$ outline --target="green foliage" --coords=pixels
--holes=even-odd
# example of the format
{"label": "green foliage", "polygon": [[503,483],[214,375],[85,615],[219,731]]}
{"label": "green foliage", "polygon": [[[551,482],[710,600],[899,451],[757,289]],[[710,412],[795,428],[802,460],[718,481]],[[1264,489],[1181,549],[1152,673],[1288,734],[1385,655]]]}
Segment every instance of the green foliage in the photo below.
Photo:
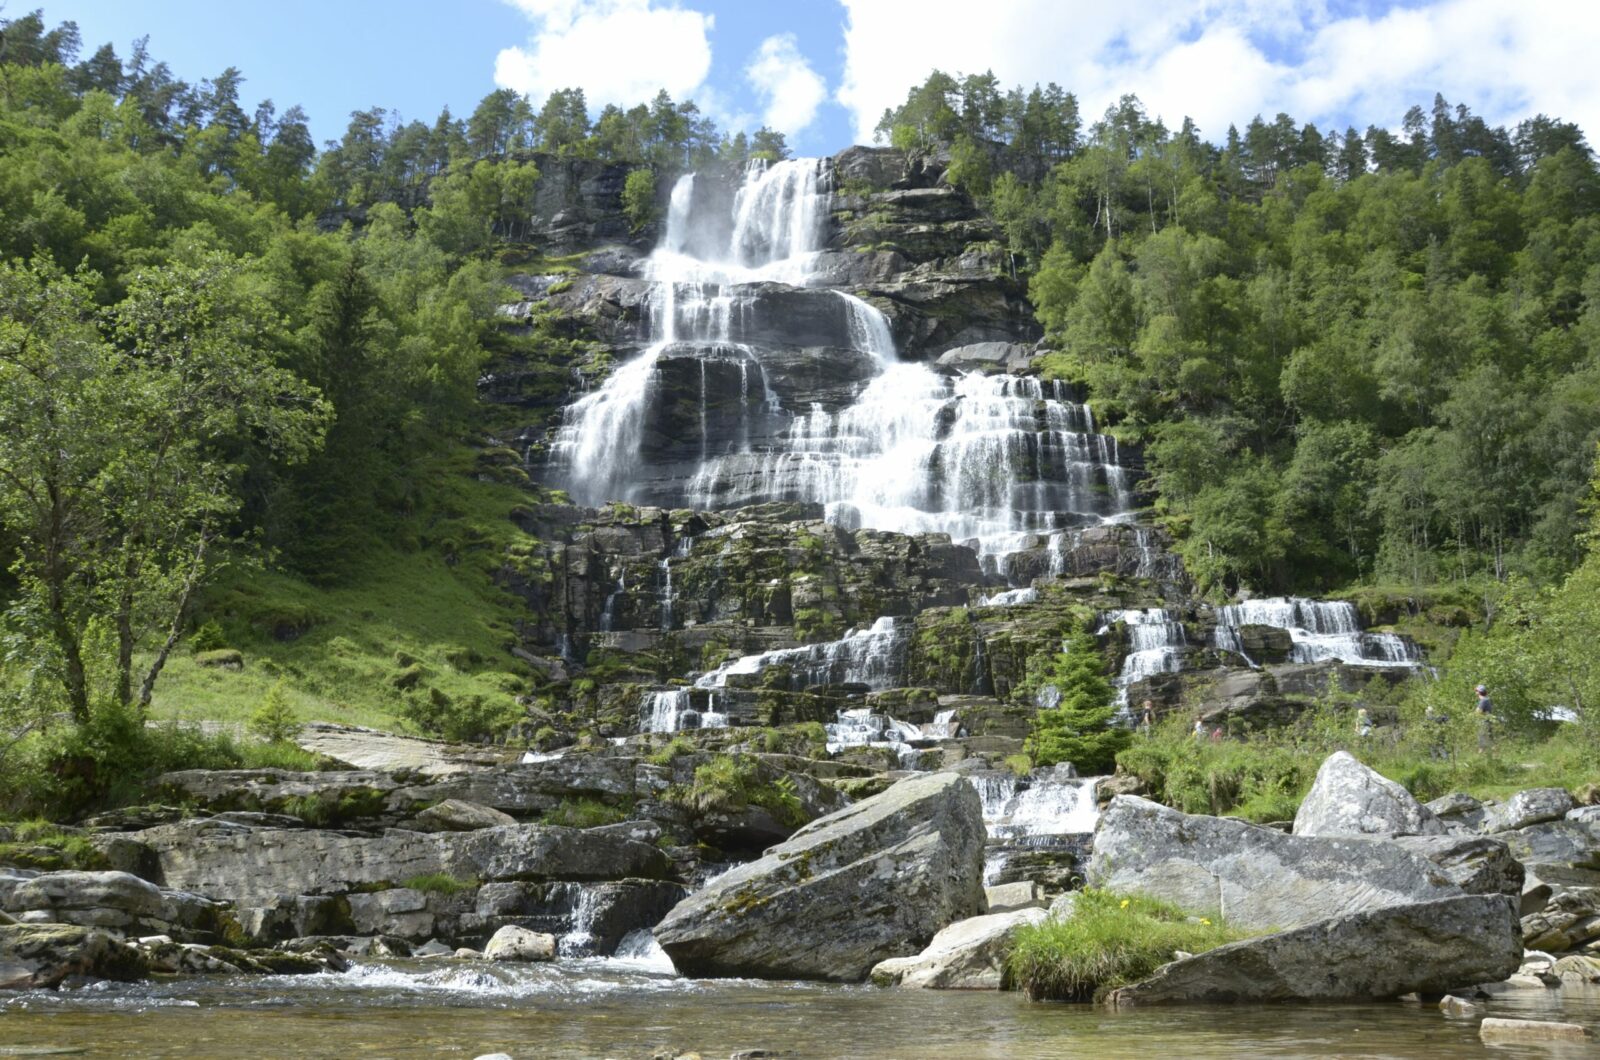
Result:
{"label": "green foliage", "polygon": [[1097,1001],[1113,988],[1145,978],[1161,965],[1173,961],[1175,952],[1200,953],[1246,936],[1222,923],[1218,914],[1190,915],[1165,903],[1137,896],[1123,897],[1103,890],[1087,889],[1076,893],[1072,915],[1020,927],[1004,973],[1009,987],[1024,991],[1031,1000]]}
{"label": "green foliage", "polygon": [[1020,690],[1025,698],[1057,704],[1052,708],[1038,710],[1024,748],[1034,764],[1043,767],[1071,761],[1085,775],[1107,772],[1129,736],[1126,730],[1111,727],[1113,688],[1103,673],[1104,660],[1089,636],[1076,632],[1063,640],[1063,651],[1046,659],[1030,659],[1026,679]]}
{"label": "green foliage", "polygon": [[675,736],[660,748],[646,756],[646,760],[652,764],[660,766],[669,765],[679,757],[695,753],[696,747],[692,740],[681,736]]}
{"label": "green foliage", "polygon": [[73,831],[64,831],[51,822],[37,819],[18,822],[7,827],[14,840],[0,843],[0,865],[44,871],[71,870],[95,871],[110,868],[105,858],[86,836]]}
{"label": "green foliage", "polygon": [[654,170],[646,167],[631,170],[626,176],[622,198],[622,207],[633,232],[638,232],[655,221],[657,217],[657,190]]}
{"label": "green foliage", "polygon": [[[68,819],[98,809],[140,802],[148,781],[162,773],[185,769],[225,769],[284,763],[284,755],[262,758],[224,734],[209,735],[195,727],[177,725],[147,726],[136,709],[103,705],[94,710],[88,723],[61,725],[32,740],[14,754],[0,778],[0,810]],[[303,768],[315,759],[295,750],[294,759]]]}
{"label": "green foliage", "polygon": [[251,715],[248,728],[251,732],[269,743],[281,743],[290,741],[299,730],[300,724],[285,694],[284,683],[281,679],[270,688],[258,707]]}
{"label": "green foliage", "polygon": [[200,624],[190,636],[189,645],[192,652],[197,656],[227,648],[225,636],[219,624],[212,619]]}
{"label": "green foliage", "polygon": [[698,812],[714,812],[737,813],[753,805],[765,809],[780,823],[793,827],[804,823],[808,818],[796,793],[793,778],[783,775],[770,782],[760,780],[760,766],[755,759],[738,755],[717,755],[695,769],[692,785],[669,792],[668,798]]}

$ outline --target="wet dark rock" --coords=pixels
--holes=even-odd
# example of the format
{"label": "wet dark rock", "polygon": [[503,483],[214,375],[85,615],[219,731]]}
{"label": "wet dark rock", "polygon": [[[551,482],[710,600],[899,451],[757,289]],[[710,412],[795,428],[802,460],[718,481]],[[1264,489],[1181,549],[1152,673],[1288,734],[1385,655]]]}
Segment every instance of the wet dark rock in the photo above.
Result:
{"label": "wet dark rock", "polygon": [[86,927],[56,923],[0,925],[0,990],[25,990],[57,987],[69,977],[130,981],[144,978],[149,972],[149,960],[136,948],[120,941],[105,932]]}

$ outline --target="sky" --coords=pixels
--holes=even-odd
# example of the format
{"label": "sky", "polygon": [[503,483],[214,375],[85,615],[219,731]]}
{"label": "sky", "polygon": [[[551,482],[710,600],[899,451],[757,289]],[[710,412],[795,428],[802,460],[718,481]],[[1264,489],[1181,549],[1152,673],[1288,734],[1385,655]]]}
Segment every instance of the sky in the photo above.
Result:
{"label": "sky", "polygon": [[935,68],[957,74],[992,70],[1005,85],[1055,82],[1076,95],[1091,120],[1124,93],[1138,94],[1148,113],[1175,128],[1188,115],[1215,142],[1229,126],[1283,111],[1324,128],[1396,126],[1410,104],[1431,105],[1435,91],[1500,125],[1541,113],[1600,130],[1600,81],[1591,55],[1600,36],[1600,0],[794,0],[356,0],[0,0],[0,17],[43,6],[47,22],[77,21],[87,54],[109,40],[125,59],[133,39],[148,34],[150,53],[192,83],[235,65],[244,73],[243,101],[304,106],[318,142],[339,137],[351,111],[379,105],[405,119],[431,121],[446,104],[460,117],[497,86],[527,93],[537,105],[553,89],[582,86],[592,107],[646,101],[663,87],[676,99],[692,98],[726,130],[777,127],[799,154],[824,154],[870,139],[878,118]]}

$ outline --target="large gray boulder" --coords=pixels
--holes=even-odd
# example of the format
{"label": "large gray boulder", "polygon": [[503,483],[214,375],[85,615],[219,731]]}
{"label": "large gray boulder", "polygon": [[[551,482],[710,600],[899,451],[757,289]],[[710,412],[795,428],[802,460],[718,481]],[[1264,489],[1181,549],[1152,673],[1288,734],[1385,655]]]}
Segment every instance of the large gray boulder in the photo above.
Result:
{"label": "large gray boulder", "polygon": [[1531,825],[1564,819],[1576,804],[1569,792],[1560,788],[1539,788],[1516,792],[1505,803],[1489,807],[1481,827],[1484,832],[1495,833],[1524,828]]}
{"label": "large gray boulder", "polygon": [[742,976],[861,981],[879,960],[918,953],[938,931],[953,922],[983,912],[982,866],[985,837],[981,802],[975,789],[956,773],[938,773],[907,778],[878,795],[811,823],[756,861],[734,868],[679,904],[655,930],[656,937],[681,973],[694,976]]}
{"label": "large gray boulder", "polygon": [[1113,991],[1107,1002],[1117,1006],[1158,1003],[1387,999],[1411,992],[1436,993],[1481,982],[1498,982],[1517,972],[1522,960],[1522,945],[1514,901],[1510,897],[1474,895],[1368,910],[1225,946],[1162,966],[1147,980]]}
{"label": "large gray boulder", "polygon": [[139,951],[104,932],[80,926],[48,923],[37,924],[0,925],[0,990],[19,990],[53,988],[70,976],[129,981],[145,977],[149,970],[148,961]]}
{"label": "large gray boulder", "polygon": [[1373,771],[1347,752],[1338,750],[1322,763],[1312,787],[1296,813],[1293,830],[1295,835],[1316,836],[1366,835],[1384,837],[1400,835],[1439,835],[1447,831],[1442,822],[1403,787]]}
{"label": "large gray boulder", "polygon": [[391,886],[417,876],[443,873],[460,879],[603,880],[632,877],[658,879],[668,876],[671,862],[658,848],[623,837],[560,827],[513,825],[464,832],[422,833],[392,829],[376,837],[321,830],[259,828],[204,819],[162,826],[140,833],[140,839],[155,852],[163,884],[242,904],[256,905],[281,895],[338,894],[379,884]]}
{"label": "large gray boulder", "polygon": [[508,814],[493,808],[457,799],[447,799],[419,812],[414,819],[417,829],[424,832],[469,831],[517,824],[515,819]]}
{"label": "large gray boulder", "polygon": [[1391,842],[1364,838],[1297,836],[1231,819],[1186,814],[1135,796],[1117,796],[1098,821],[1087,881],[1093,886],[1166,900],[1188,910],[1220,913],[1232,926],[1257,930],[1290,929],[1323,920],[1389,906],[1431,901],[1462,894],[1446,873],[1424,857]]}
{"label": "large gray boulder", "polygon": [[910,988],[996,990],[1002,987],[1005,965],[1019,928],[1041,922],[1050,915],[1044,908],[1023,908],[971,918],[954,923],[940,931],[920,954],[910,957],[891,958],[874,965],[871,974],[872,982],[882,986],[900,986]]}
{"label": "large gray boulder", "polygon": [[164,889],[133,875],[122,871],[59,871],[27,876],[0,871],[0,909],[21,921],[62,923],[105,930],[117,936],[142,936],[164,934],[186,941],[203,941],[218,933],[222,906],[199,895]]}
{"label": "large gray boulder", "polygon": [[1398,836],[1392,842],[1413,853],[1421,855],[1440,868],[1446,877],[1465,893],[1522,895],[1526,870],[1503,842],[1488,837],[1452,835]]}

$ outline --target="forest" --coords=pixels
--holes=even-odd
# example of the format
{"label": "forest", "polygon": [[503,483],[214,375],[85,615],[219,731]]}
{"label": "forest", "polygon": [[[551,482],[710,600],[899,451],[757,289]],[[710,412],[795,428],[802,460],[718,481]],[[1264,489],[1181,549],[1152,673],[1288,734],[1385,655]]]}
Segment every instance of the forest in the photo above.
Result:
{"label": "forest", "polygon": [[[399,653],[392,601],[420,598],[490,657],[517,620],[491,569],[530,541],[505,518],[531,487],[480,473],[486,417],[475,396],[480,373],[509,342],[494,326],[507,272],[537,256],[524,231],[544,160],[569,156],[629,165],[625,208],[641,228],[677,173],[788,155],[780,133],[721,134],[693,103],[666,96],[592,116],[580,87],[554,93],[538,108],[506,89],[487,95],[469,116],[402,122],[380,107],[354,113],[342,138],[318,148],[300,108],[245,104],[237,68],[191,84],[136,42],[125,58],[107,44],[86,55],[75,26],[32,13],[5,20],[0,74],[0,651],[0,757],[47,728],[86,730],[98,715],[161,708],[164,674],[204,700],[191,652],[286,640],[321,608],[349,620],[332,660],[269,667],[250,691],[360,713],[375,698],[354,659]],[[1154,507],[1202,593],[1394,591],[1481,614],[1441,687],[1459,699],[1469,673],[1491,677],[1509,702],[1591,704],[1600,687],[1590,648],[1600,623],[1600,544],[1594,460],[1600,433],[1600,175],[1581,129],[1546,115],[1500,129],[1441,97],[1402,116],[1398,129],[1323,131],[1282,114],[1218,133],[1153,121],[1131,95],[1095,120],[1061,87],[1005,90],[992,75],[934,74],[881,120],[884,143],[948,160],[947,177],[999,220],[1011,266],[1046,329],[1047,373],[1080,386],[1120,439],[1143,447]],[[506,666],[481,666],[449,689],[480,735],[502,730],[520,687]]]}

